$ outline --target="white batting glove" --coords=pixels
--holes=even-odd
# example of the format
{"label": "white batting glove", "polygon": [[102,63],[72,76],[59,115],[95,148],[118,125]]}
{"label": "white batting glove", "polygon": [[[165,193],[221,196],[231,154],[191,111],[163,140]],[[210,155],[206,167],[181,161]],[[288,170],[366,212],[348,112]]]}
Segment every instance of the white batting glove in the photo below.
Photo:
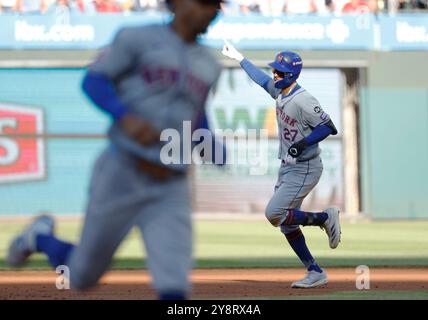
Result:
{"label": "white batting glove", "polygon": [[231,44],[226,40],[224,38],[224,44],[222,52],[222,54],[226,56],[239,62],[241,62],[244,58],[244,56]]}
{"label": "white batting glove", "polygon": [[297,161],[297,159],[292,157],[291,156],[287,154],[286,159],[284,159],[285,164],[288,165],[295,165]]}

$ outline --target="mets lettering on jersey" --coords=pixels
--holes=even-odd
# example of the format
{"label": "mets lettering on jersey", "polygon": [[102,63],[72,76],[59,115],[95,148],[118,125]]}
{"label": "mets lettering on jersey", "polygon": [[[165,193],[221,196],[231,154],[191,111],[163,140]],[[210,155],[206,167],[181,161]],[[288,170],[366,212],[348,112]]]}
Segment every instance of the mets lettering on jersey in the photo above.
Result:
{"label": "mets lettering on jersey", "polygon": [[0,183],[31,180],[45,177],[45,168],[44,145],[43,139],[35,137],[43,132],[43,114],[41,109],[24,107],[15,105],[0,103]]}
{"label": "mets lettering on jersey", "polygon": [[[163,86],[171,86],[176,85],[179,80],[180,74],[180,70],[172,68],[167,68],[162,66],[156,67],[144,66],[142,72],[143,79],[144,79],[146,84],[157,84]],[[209,91],[209,86],[203,81],[199,79],[190,72],[186,72],[184,77],[184,84],[186,91],[192,92],[198,99],[197,103],[201,103],[206,97]]]}
{"label": "mets lettering on jersey", "polygon": [[292,118],[285,113],[281,108],[277,108],[277,115],[278,119],[281,119],[284,123],[289,125],[290,126],[295,127],[297,122],[297,120],[293,118]]}

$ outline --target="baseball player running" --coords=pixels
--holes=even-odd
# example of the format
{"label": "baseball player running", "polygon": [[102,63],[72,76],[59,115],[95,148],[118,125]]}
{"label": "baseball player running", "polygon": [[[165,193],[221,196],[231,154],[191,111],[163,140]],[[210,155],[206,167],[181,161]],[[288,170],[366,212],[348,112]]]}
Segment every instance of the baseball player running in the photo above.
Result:
{"label": "baseball player running", "polygon": [[53,267],[66,264],[70,269],[70,284],[77,289],[83,289],[93,286],[107,269],[118,246],[134,225],[140,229],[146,248],[148,266],[154,286],[160,299],[186,299],[190,293],[189,275],[192,265],[192,230],[190,213],[189,184],[187,173],[189,165],[182,162],[170,164],[162,163],[160,155],[161,148],[160,133],[163,129],[172,128],[182,133],[183,121],[192,121],[192,129],[206,128],[205,104],[209,90],[220,75],[221,67],[211,54],[196,41],[198,35],[205,32],[219,10],[222,0],[166,0],[175,17],[169,25],[155,25],[120,29],[109,49],[104,51],[90,67],[82,83],[83,90],[93,103],[112,117],[112,124],[109,131],[110,145],[104,150],[95,163],[90,184],[89,197],[80,243],[76,246],[58,239],[54,234],[54,220],[48,215],[41,215],[11,243],[7,260],[11,266],[22,266],[33,252],[46,253]]}
{"label": "baseball player running", "polygon": [[303,279],[292,284],[292,288],[312,288],[326,284],[328,281],[326,272],[319,267],[309,250],[299,226],[319,226],[325,230],[329,239],[329,244],[332,249],[336,248],[340,242],[341,232],[339,217],[339,210],[335,208],[329,208],[322,212],[307,212],[300,210],[303,200],[319,181],[323,168],[318,143],[331,134],[334,135],[338,133],[328,114],[324,112],[318,101],[296,82],[303,66],[301,57],[293,52],[282,52],[276,55],[275,61],[269,64],[273,73],[273,79],[257,68],[229,43],[225,39],[225,44],[222,52],[225,56],[237,60],[250,77],[254,81],[266,90],[276,101],[276,111],[280,144],[279,151],[279,157],[282,161],[279,171],[274,195],[268,203],[265,213],[266,217],[273,226],[278,227],[285,236],[290,245],[307,269],[307,273]]}

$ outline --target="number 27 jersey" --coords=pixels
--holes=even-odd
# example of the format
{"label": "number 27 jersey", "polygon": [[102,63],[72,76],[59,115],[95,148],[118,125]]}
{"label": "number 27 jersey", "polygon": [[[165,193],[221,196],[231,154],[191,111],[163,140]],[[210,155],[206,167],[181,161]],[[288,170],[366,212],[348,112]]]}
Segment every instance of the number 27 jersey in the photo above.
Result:
{"label": "number 27 jersey", "polygon": [[[278,157],[284,160],[287,156],[289,147],[293,144],[308,136],[316,126],[327,123],[330,119],[329,115],[325,113],[316,98],[314,97],[303,88],[297,85],[288,96],[284,96],[280,93],[271,95],[276,99],[276,114],[280,144]],[[317,143],[307,148],[299,157],[299,161],[311,159],[319,155],[321,151]]]}

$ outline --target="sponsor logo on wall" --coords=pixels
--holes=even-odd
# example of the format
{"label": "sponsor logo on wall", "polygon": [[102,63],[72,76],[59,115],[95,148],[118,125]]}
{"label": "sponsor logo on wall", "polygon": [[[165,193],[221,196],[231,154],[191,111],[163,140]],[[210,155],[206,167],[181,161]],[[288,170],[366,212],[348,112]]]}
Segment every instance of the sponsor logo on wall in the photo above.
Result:
{"label": "sponsor logo on wall", "polygon": [[45,146],[43,138],[41,136],[44,131],[43,110],[39,108],[18,105],[5,103],[0,103],[0,183],[20,182],[31,180],[36,180],[44,178],[46,174],[45,166]]}
{"label": "sponsor logo on wall", "polygon": [[63,42],[67,43],[74,42],[91,42],[95,40],[95,31],[93,25],[74,25],[62,23],[57,23],[50,26],[44,25],[32,24],[24,20],[19,20],[15,22],[15,41],[22,42]]}

